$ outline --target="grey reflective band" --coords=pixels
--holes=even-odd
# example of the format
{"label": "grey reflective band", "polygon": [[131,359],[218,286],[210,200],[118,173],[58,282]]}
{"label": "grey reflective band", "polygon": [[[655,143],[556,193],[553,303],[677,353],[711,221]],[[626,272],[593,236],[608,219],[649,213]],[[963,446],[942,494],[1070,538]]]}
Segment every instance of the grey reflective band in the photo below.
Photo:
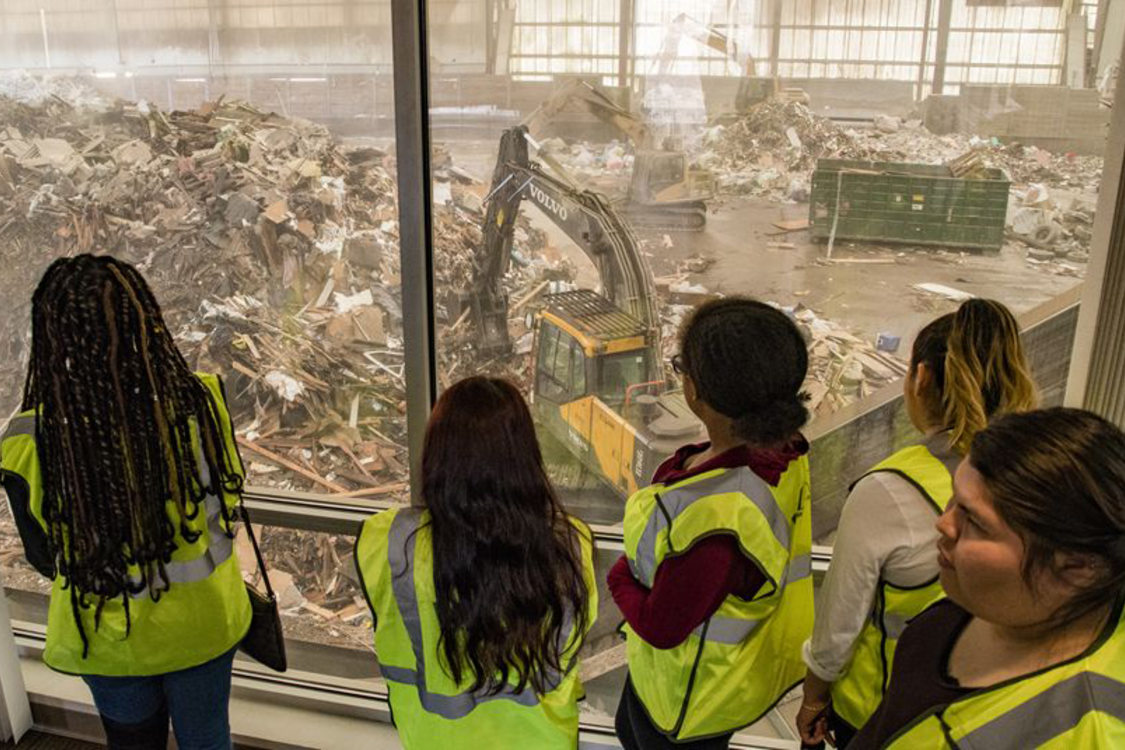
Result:
{"label": "grey reflective band", "polygon": [[754,632],[762,621],[718,616],[712,616],[706,624],[706,635],[703,635],[704,624],[699,626],[692,633],[698,637],[704,637],[705,641],[730,645],[736,645],[742,642]]}
{"label": "grey reflective band", "polygon": [[888,637],[895,640],[898,640],[908,625],[911,618],[900,615],[884,613],[882,619],[882,628]]}
{"label": "grey reflective band", "polygon": [[[201,581],[209,577],[218,567],[232,556],[234,546],[233,541],[227,534],[221,516],[221,501],[213,494],[204,498],[203,509],[207,517],[208,545],[201,555],[190,560],[169,562],[163,566],[169,584],[183,584]],[[25,435],[35,437],[36,417],[30,414],[17,416],[11,419],[2,439]],[[135,600],[151,595],[149,587],[145,586],[129,595]],[[209,472],[206,463],[201,463],[201,484],[209,484]],[[143,579],[139,576],[130,574],[129,579],[133,586],[143,586]]]}
{"label": "grey reflective band", "polygon": [[1094,672],[1082,672],[1053,685],[990,722],[970,732],[957,742],[957,746],[966,750],[996,750],[1038,747],[1074,728],[1090,712],[1101,712],[1125,723],[1125,683]]}
{"label": "grey reflective band", "polygon": [[655,559],[656,543],[660,533],[668,529],[670,523],[700,499],[714,495],[738,492],[748,497],[765,517],[774,537],[784,549],[789,550],[790,536],[789,519],[777,502],[768,484],[748,467],[740,467],[710,478],[672,489],[656,496],[658,507],[654,508],[648,519],[637,546],[635,561],[629,560],[636,578],[650,588],[653,586],[657,564]]}
{"label": "grey reflective band", "polygon": [[811,553],[792,558],[787,569],[781,585],[783,586],[792,583],[794,583],[812,576],[812,558]]}
{"label": "grey reflective band", "polygon": [[[706,641],[731,645],[736,645],[742,642],[752,634],[763,621],[759,619],[748,619],[719,616],[712,616],[708,621],[706,635],[703,634],[703,625],[698,626],[692,633],[698,637],[704,637]],[[792,559],[783,578],[782,587],[811,577],[812,567],[811,555],[802,555]]]}
{"label": "grey reflective band", "polygon": [[[485,690],[447,695],[429,691],[426,682],[425,646],[414,578],[415,534],[421,524],[422,509],[408,508],[398,511],[392,522],[388,537],[388,560],[392,577],[392,591],[409,638],[416,665],[414,669],[385,665],[380,660],[380,670],[385,679],[414,687],[423,708],[444,718],[454,720],[465,717],[479,704],[494,700],[508,700],[523,706],[532,707],[539,705],[539,698],[530,686],[518,691],[512,685],[491,696]],[[570,639],[573,620],[569,615],[564,623],[560,637],[560,651]],[[552,672],[546,681],[547,690],[553,690],[562,682],[563,676]]]}
{"label": "grey reflective band", "polygon": [[36,426],[36,417],[33,415],[18,415],[11,419],[0,441],[13,437],[26,435],[34,437]]}
{"label": "grey reflective band", "polygon": [[[233,550],[233,541],[226,533],[222,521],[220,500],[214,495],[208,495],[204,502],[204,509],[207,516],[208,546],[201,555],[190,560],[165,563],[164,569],[170,584],[183,584],[201,581],[207,578],[223,563],[231,557]],[[138,591],[130,594],[131,598],[138,599],[149,595],[149,587],[144,587]],[[130,576],[130,581],[136,586],[140,586],[144,581],[138,576]]]}

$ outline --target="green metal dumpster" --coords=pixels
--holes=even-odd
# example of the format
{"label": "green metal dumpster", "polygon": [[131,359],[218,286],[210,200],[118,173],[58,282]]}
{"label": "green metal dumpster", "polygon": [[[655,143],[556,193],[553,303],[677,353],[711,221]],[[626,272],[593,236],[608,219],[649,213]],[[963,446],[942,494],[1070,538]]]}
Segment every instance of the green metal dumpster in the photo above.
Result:
{"label": "green metal dumpster", "polygon": [[814,239],[827,241],[835,229],[835,239],[891,242],[998,250],[1003,244],[1010,180],[1002,170],[993,168],[978,170],[973,177],[955,178],[948,166],[885,162],[820,159],[813,175],[810,204],[810,234]]}

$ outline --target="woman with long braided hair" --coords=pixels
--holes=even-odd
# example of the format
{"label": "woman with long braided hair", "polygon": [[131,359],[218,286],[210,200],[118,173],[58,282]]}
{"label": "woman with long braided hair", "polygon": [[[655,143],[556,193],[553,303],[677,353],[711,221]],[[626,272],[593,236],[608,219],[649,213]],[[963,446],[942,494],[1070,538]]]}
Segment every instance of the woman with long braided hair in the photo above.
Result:
{"label": "woman with long braided hair", "polygon": [[55,261],[44,274],[32,301],[32,343],[21,413],[14,417],[0,440],[0,472],[31,563],[53,580],[44,661],[58,671],[82,675],[92,690],[111,747],[165,747],[170,715],[180,748],[229,748],[228,701],[233,653],[250,625],[250,607],[233,546],[234,518],[244,474],[218,377],[193,374],[174,344],[154,295],[136,268],[107,256],[82,255]]}

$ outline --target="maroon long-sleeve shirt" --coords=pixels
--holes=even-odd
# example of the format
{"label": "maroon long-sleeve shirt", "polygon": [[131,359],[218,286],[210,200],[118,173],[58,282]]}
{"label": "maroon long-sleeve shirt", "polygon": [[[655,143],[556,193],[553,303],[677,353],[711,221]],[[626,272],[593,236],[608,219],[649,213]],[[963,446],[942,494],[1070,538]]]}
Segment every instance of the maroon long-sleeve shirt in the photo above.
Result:
{"label": "maroon long-sleeve shirt", "polygon": [[[611,569],[606,579],[612,596],[631,628],[648,643],[657,648],[672,648],[683,642],[693,630],[714,614],[726,597],[733,594],[745,599],[752,598],[766,579],[760,569],[740,551],[736,538],[728,533],[703,538],[685,552],[664,559],[659,567],[651,590],[635,579],[623,555]],[[714,469],[747,466],[770,485],[776,486],[789,463],[808,452],[808,442],[800,436],[782,450],[766,451],[740,446],[693,467],[685,468],[690,458],[707,449],[708,443],[684,446],[657,468],[653,482],[668,484]]]}

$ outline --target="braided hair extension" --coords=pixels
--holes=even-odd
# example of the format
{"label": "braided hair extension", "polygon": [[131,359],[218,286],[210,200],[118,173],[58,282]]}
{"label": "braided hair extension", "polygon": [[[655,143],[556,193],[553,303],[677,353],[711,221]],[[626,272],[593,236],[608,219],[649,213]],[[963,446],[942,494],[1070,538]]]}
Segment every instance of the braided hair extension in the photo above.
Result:
{"label": "braided hair extension", "polygon": [[[89,645],[78,610],[95,605],[95,628],[106,602],[120,596],[126,617],[126,635],[130,630],[129,598],[146,590],[154,602],[171,586],[165,567],[182,540],[192,544],[201,534],[190,526],[206,496],[241,491],[242,479],[223,439],[217,406],[207,387],[194,376],[166,328],[159,305],[142,276],[131,265],[106,256],[82,255],[57,260],[47,269],[32,298],[32,344],[22,409],[38,409],[35,438],[41,467],[44,517],[50,550],[69,596],[86,657]],[[226,533],[233,537],[233,517],[225,502],[220,505]],[[176,514],[166,511],[170,501]]]}
{"label": "braided hair extension", "polygon": [[748,442],[768,446],[788,441],[808,421],[807,394],[800,390],[807,374],[808,356],[805,341],[795,323],[783,312],[767,304],[744,297],[728,297],[701,305],[685,322],[681,332],[681,355],[686,373],[691,379],[700,398],[718,412],[734,419],[734,433]]}

